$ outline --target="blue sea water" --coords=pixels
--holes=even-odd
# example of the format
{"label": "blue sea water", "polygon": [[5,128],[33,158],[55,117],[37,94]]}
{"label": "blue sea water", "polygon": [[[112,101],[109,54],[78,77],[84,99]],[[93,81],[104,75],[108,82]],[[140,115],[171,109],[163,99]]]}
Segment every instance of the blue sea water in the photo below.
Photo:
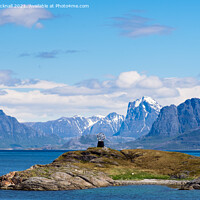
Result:
{"label": "blue sea water", "polygon": [[[102,188],[82,190],[64,191],[22,191],[4,190],[0,190],[0,199],[5,200],[12,200],[10,199],[19,200],[25,199],[28,200],[35,200],[39,199],[46,200],[57,199],[62,200],[104,200],[127,200],[131,199],[142,200],[200,200],[200,191],[196,190],[190,191],[184,191],[171,188],[165,186],[147,185],[139,185],[135,186],[123,186]],[[17,171],[26,169],[35,164],[46,164],[51,162],[60,155],[67,151],[0,151],[0,175],[6,174],[11,171]],[[200,156],[200,151],[181,151],[191,155]]]}

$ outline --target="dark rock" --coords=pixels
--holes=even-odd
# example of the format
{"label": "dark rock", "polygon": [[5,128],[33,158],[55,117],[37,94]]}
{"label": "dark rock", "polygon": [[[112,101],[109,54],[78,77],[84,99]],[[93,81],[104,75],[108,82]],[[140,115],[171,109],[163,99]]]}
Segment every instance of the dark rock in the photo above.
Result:
{"label": "dark rock", "polygon": [[182,173],[178,174],[172,175],[169,177],[172,179],[184,179],[188,178],[188,174]]}
{"label": "dark rock", "polygon": [[200,187],[200,177],[198,178],[193,180],[187,183],[180,188],[182,190],[189,190],[198,189],[199,191]]}

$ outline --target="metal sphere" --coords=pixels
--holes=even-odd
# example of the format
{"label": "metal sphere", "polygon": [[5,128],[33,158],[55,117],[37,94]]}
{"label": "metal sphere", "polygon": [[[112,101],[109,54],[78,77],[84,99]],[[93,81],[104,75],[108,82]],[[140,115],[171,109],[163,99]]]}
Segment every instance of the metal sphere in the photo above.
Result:
{"label": "metal sphere", "polygon": [[106,137],[105,138],[105,134],[104,134],[100,132],[100,133],[97,134],[97,137],[98,141],[104,141]]}

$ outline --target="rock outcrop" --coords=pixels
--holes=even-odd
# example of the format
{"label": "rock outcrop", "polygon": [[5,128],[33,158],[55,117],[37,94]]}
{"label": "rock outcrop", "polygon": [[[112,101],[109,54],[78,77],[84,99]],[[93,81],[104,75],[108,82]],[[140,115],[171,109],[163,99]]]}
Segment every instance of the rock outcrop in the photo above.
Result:
{"label": "rock outcrop", "polygon": [[22,172],[11,172],[8,174],[0,177],[0,189],[4,189],[9,190],[9,189],[20,190],[35,190],[39,191],[56,190],[67,190],[80,189],[84,189],[109,186],[113,184],[113,180],[104,173],[95,171],[80,167],[69,164],[63,165],[59,165],[57,162],[56,164],[42,165],[36,165]]}
{"label": "rock outcrop", "polygon": [[200,190],[200,177],[198,178],[188,182],[181,187],[181,190],[191,190],[196,189]]}

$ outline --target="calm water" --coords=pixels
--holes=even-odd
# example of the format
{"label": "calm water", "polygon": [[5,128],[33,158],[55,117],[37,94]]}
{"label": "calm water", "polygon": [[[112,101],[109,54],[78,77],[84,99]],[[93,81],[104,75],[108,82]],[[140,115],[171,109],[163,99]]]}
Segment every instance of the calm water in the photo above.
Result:
{"label": "calm water", "polygon": [[[200,200],[200,191],[195,190],[193,191],[180,191],[176,189],[169,188],[165,186],[154,186],[148,185],[142,186],[128,186],[112,187],[92,189],[85,190],[63,191],[10,191],[0,190],[0,199],[6,200],[11,199],[19,200],[24,199],[31,200],[40,199],[47,200],[55,199],[74,200],[78,199],[83,200],[87,199],[88,200],[126,200],[128,199],[145,200]],[[0,175],[6,174],[11,171],[17,171],[26,169],[35,164],[46,164],[51,162],[60,155],[67,151],[0,151]],[[183,153],[187,153],[191,155],[200,156],[200,151],[182,151]]]}

